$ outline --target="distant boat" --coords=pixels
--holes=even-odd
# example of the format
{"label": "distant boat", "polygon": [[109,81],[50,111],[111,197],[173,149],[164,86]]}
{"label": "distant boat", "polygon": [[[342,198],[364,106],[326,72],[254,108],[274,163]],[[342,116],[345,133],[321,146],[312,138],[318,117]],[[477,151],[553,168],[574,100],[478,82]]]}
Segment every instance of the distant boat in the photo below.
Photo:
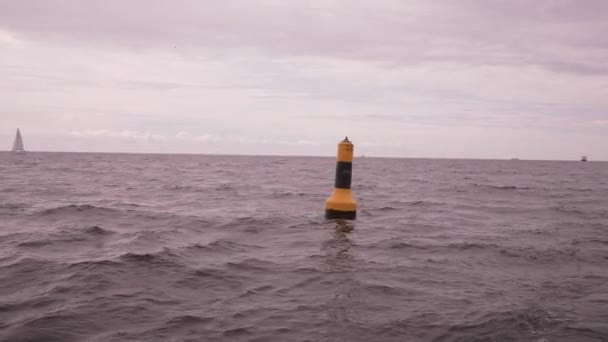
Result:
{"label": "distant boat", "polygon": [[582,156],[581,159],[582,162],[587,162],[588,161],[587,156]]}
{"label": "distant boat", "polygon": [[17,153],[25,153],[25,151],[22,137],[19,129],[17,129],[17,131],[13,146],[12,151],[12,152]]}

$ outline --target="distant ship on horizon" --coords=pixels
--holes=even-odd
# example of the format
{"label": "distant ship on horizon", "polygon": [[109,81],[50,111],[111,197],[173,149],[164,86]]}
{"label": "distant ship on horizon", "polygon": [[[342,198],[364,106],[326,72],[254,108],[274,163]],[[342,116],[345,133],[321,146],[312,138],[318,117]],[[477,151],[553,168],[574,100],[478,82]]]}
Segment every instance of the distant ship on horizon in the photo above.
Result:
{"label": "distant ship on horizon", "polygon": [[12,152],[17,153],[25,153],[25,151],[23,141],[19,128],[17,130],[15,139],[13,145]]}
{"label": "distant ship on horizon", "polygon": [[582,162],[587,162],[588,160],[587,156],[582,156],[581,159]]}

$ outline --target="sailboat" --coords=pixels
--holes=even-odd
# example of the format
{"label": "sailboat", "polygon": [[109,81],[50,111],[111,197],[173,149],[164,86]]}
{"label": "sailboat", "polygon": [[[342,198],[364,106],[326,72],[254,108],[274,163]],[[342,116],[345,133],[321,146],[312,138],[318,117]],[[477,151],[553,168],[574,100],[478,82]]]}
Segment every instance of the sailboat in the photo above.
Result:
{"label": "sailboat", "polygon": [[17,131],[13,146],[12,151],[12,152],[17,153],[25,153],[23,141],[19,128]]}

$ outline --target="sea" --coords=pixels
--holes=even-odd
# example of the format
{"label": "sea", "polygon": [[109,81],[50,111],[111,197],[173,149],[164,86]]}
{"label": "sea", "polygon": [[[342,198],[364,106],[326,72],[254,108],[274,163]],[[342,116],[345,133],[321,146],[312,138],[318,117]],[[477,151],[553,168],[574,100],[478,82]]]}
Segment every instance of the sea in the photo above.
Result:
{"label": "sea", "polygon": [[359,206],[357,221],[325,221],[324,202],[333,190],[335,159],[327,157],[233,156],[71,153],[0,153],[0,341],[15,342],[92,341],[442,341],[608,341],[608,162],[354,158],[352,190]]}

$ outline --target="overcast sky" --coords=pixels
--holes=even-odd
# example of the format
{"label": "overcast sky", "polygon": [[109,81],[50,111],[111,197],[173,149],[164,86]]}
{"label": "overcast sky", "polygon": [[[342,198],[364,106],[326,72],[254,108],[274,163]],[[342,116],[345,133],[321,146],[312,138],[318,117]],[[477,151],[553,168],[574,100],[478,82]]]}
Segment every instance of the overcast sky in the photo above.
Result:
{"label": "overcast sky", "polygon": [[0,142],[0,149],[10,149],[16,128],[20,127],[28,150],[334,155],[336,143],[347,135],[354,141],[357,155],[418,157],[576,159],[585,153],[592,159],[608,159],[608,1],[521,0],[397,1],[270,1],[38,0],[0,0]]}

